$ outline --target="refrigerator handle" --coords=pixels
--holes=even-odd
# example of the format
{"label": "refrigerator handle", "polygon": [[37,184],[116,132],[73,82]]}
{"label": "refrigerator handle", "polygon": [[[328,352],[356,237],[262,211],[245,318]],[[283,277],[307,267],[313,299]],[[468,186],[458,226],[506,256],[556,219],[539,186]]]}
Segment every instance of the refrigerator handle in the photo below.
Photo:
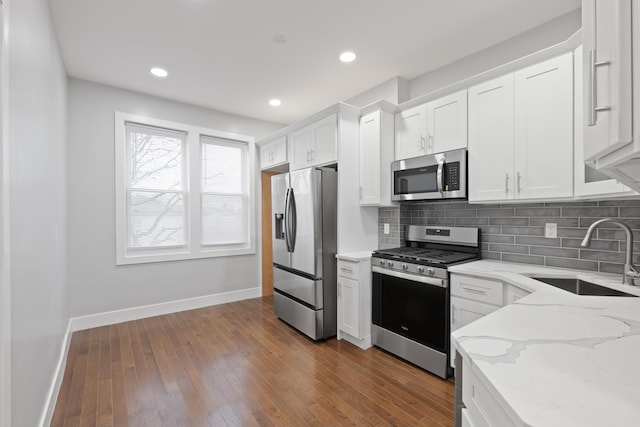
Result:
{"label": "refrigerator handle", "polygon": [[290,252],[294,252],[295,248],[297,229],[297,213],[294,192],[292,187],[289,191],[289,210],[288,214],[289,234],[289,238]]}
{"label": "refrigerator handle", "polygon": [[290,243],[289,218],[289,209],[290,193],[291,189],[287,188],[285,198],[284,222],[284,235],[287,252],[292,252]]}

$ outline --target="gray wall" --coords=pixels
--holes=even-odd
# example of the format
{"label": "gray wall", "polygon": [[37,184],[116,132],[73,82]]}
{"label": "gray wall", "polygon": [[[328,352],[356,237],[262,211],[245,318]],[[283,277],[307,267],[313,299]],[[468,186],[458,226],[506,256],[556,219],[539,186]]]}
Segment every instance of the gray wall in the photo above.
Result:
{"label": "gray wall", "polygon": [[[380,248],[404,245],[404,225],[474,226],[481,229],[481,249],[483,259],[489,259],[621,274],[624,260],[625,234],[620,228],[609,226],[598,228],[590,247],[582,250],[579,246],[588,226],[598,219],[605,217],[620,218],[634,230],[634,264],[640,266],[640,200],[605,201],[601,200],[558,203],[505,204],[501,205],[478,205],[460,201],[420,203],[405,203],[397,208],[379,208],[379,244]],[[544,223],[558,223],[558,238],[544,238]],[[385,236],[382,226],[387,221],[393,233]]]}
{"label": "gray wall", "polygon": [[[70,117],[68,162],[69,170],[69,268],[70,308],[72,317],[258,287],[261,282],[260,254],[251,255],[121,266],[115,266],[114,151],[114,110],[189,124],[261,138],[279,129],[281,125],[245,118],[80,80],[69,79],[69,113]],[[259,236],[259,218],[260,206],[258,202],[256,215],[257,231]],[[256,179],[256,192],[260,189],[258,173]]]}
{"label": "gray wall", "polygon": [[9,23],[8,46],[8,118],[10,223],[9,228],[10,237],[11,349],[11,413],[13,426],[34,426],[38,425],[56,369],[69,317],[66,275],[66,151],[67,147],[66,134],[67,113],[66,76],[50,18],[48,0],[18,0],[4,3]]}
{"label": "gray wall", "polygon": [[581,28],[581,8],[502,42],[447,65],[419,76],[409,81],[409,95],[410,99],[426,94],[512,61],[565,41]]}

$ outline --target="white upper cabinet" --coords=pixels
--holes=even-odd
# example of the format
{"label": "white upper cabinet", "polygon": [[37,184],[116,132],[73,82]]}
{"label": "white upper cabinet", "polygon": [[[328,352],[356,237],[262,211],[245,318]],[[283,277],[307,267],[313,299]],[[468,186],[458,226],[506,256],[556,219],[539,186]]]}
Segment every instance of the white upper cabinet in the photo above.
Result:
{"label": "white upper cabinet", "polygon": [[491,201],[512,198],[514,194],[513,173],[514,113],[514,82],[512,73],[502,77],[469,88],[469,115],[468,119],[469,133],[468,165],[469,171],[469,188],[468,195],[469,201]]}
{"label": "white upper cabinet", "polygon": [[573,57],[571,52],[525,68],[516,72],[473,87],[469,89],[469,201],[525,200],[555,198],[570,198],[573,194]]}
{"label": "white upper cabinet", "polygon": [[288,137],[290,158],[290,169],[293,170],[309,167],[334,163],[337,161],[337,115],[333,114],[295,132],[291,133]]}
{"label": "white upper cabinet", "polygon": [[265,169],[283,164],[287,162],[287,141],[286,136],[283,136],[265,145],[260,148],[260,159],[261,169]]}
{"label": "white upper cabinet", "polygon": [[640,106],[640,30],[640,3],[629,0],[583,0],[584,76],[584,96],[583,105],[585,110],[584,133],[584,159],[598,170],[640,192],[640,115],[632,112]]}
{"label": "white upper cabinet", "polygon": [[584,63],[583,71],[584,75],[584,150],[585,160],[597,160],[609,153],[632,142],[632,71],[631,54],[632,44],[631,21],[631,0],[583,0],[582,4]]}
{"label": "white upper cabinet", "polygon": [[395,161],[427,154],[438,153],[467,147],[467,89],[402,111],[395,115]]}
{"label": "white upper cabinet", "polygon": [[531,199],[552,198],[568,198],[573,196],[573,55],[571,52],[515,72],[515,194],[517,198]]}
{"label": "white upper cabinet", "polygon": [[467,90],[463,90],[453,94],[427,103],[427,138],[426,145],[428,154],[433,153],[438,153],[451,150],[467,148]]}
{"label": "white upper cabinet", "polygon": [[399,160],[423,155],[427,153],[426,141],[427,131],[427,110],[426,103],[400,112],[395,115],[395,160]]}
{"label": "white upper cabinet", "polygon": [[364,115],[360,119],[359,169],[360,197],[360,204],[364,206],[392,206],[391,197],[391,164],[393,160],[394,142],[394,116],[391,112],[380,109]]}
{"label": "white upper cabinet", "polygon": [[582,63],[583,47],[578,47],[574,53],[574,62],[575,66],[574,75],[574,100],[576,107],[574,111],[574,192],[575,198],[603,197],[612,197],[628,195],[634,194],[630,189],[616,180],[598,171],[592,162],[584,162],[584,123],[583,119],[584,115],[584,110],[579,107],[583,105],[583,68]]}

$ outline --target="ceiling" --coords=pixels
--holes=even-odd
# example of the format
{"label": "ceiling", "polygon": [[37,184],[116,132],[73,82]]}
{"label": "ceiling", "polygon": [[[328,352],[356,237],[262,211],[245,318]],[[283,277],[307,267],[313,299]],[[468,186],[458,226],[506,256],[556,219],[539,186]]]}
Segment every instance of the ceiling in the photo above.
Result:
{"label": "ceiling", "polygon": [[[290,124],[341,100],[346,100],[396,76],[410,79],[502,41],[580,7],[579,0],[215,0],[49,0],[64,61],[70,76],[227,112],[283,124]],[[343,50],[354,50],[359,56],[350,64],[340,63],[338,56]],[[155,66],[166,68],[170,75],[164,79],[151,76],[148,69]],[[282,106],[272,108],[267,102],[274,97],[282,99]]]}

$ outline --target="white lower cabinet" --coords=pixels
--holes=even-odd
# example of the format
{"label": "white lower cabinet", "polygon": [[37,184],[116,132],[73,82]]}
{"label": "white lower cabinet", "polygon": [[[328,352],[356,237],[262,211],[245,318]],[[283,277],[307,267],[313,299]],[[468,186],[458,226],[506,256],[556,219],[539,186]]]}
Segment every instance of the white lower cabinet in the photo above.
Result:
{"label": "white lower cabinet", "polygon": [[468,425],[479,427],[498,427],[515,425],[515,423],[506,413],[501,407],[484,384],[480,380],[473,370],[470,364],[463,359],[462,368],[462,376],[463,380],[462,387],[462,399],[464,404]]}
{"label": "white lower cabinet", "polygon": [[475,427],[475,425],[472,421],[466,408],[463,408],[461,412],[461,426],[464,427]]}
{"label": "white lower cabinet", "polygon": [[[452,273],[450,277],[450,288],[451,292],[450,305],[450,333],[497,310],[502,307],[512,303],[529,294],[529,292],[519,287],[496,280]],[[451,366],[454,367],[455,351],[453,344],[451,344]]]}
{"label": "white lower cabinet", "polygon": [[337,338],[345,340],[363,349],[371,348],[371,252],[352,254],[338,254],[337,273],[338,298],[337,329]]}

